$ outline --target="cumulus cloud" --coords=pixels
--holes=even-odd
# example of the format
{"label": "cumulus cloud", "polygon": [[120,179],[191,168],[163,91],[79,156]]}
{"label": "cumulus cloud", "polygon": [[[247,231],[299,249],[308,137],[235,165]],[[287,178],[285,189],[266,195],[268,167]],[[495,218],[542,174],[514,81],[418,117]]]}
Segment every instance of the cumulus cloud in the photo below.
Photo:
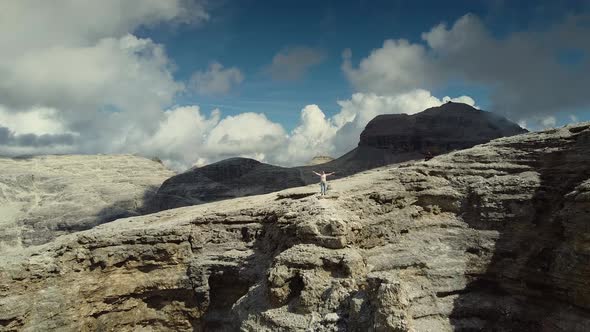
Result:
{"label": "cumulus cloud", "polygon": [[203,5],[199,1],[179,0],[162,1],[158,0],[104,0],[100,1],[86,0],[73,1],[67,0],[56,0],[51,2],[40,0],[21,0],[17,1],[4,1],[0,13],[0,41],[3,56],[11,57],[30,52],[34,50],[51,48],[55,46],[81,47],[93,45],[99,40],[105,38],[119,38],[141,26],[150,26],[164,22],[197,23],[205,21],[210,17]]}
{"label": "cumulus cloud", "polygon": [[441,80],[439,70],[428,58],[427,51],[423,45],[409,43],[407,40],[386,40],[381,48],[374,50],[359,63],[358,68],[354,68],[351,62],[351,51],[343,53],[343,62],[342,69],[355,88],[361,92],[371,92],[381,94],[393,95],[410,91],[419,88],[430,89]]}
{"label": "cumulus cloud", "polygon": [[248,157],[256,157],[256,159],[265,159],[265,153],[269,151],[273,151],[278,147],[284,144],[287,135],[281,125],[268,120],[264,114],[252,113],[242,113],[236,116],[229,116],[220,121],[210,132],[205,143],[206,147],[211,155],[219,157],[241,156]]}
{"label": "cumulus cloud", "polygon": [[274,80],[296,80],[302,78],[308,71],[312,67],[321,63],[325,58],[325,54],[321,51],[308,47],[301,46],[297,47],[287,48],[274,55],[271,65],[267,69]]}
{"label": "cumulus cloud", "polygon": [[0,83],[0,92],[3,104],[17,111],[37,105],[41,105],[80,115],[84,115],[105,105],[111,105],[124,110],[159,108],[170,102],[176,93],[182,90],[182,85],[173,80],[170,70],[170,64],[162,46],[147,39],[142,39],[129,34],[119,38],[103,38],[94,45],[83,47],[56,46],[24,54],[22,56],[9,59],[0,59],[0,69],[4,78]]}
{"label": "cumulus cloud", "polygon": [[159,126],[154,134],[143,142],[140,149],[144,154],[149,155],[157,156],[174,169],[180,170],[189,166],[199,159],[205,157],[205,152],[202,151],[202,146],[208,132],[219,122],[220,116],[220,110],[215,110],[208,116],[201,114],[200,108],[196,106],[187,106],[185,107],[177,107],[165,112],[164,119],[160,121]]}
{"label": "cumulus cloud", "polygon": [[[484,87],[490,90],[491,110],[505,115],[517,121],[536,116],[551,116],[557,113],[590,106],[585,90],[590,83],[590,61],[588,57],[590,50],[590,41],[587,37],[590,32],[590,15],[571,16],[542,30],[516,32],[500,38],[492,34],[477,16],[469,14],[460,18],[450,26],[443,23],[422,34],[422,38],[426,45],[400,40],[386,40],[382,47],[374,50],[355,67],[351,62],[349,56],[345,55],[342,67],[349,80],[358,91],[377,93],[383,95],[395,95],[417,88],[433,89],[444,86],[448,80],[459,80],[466,83]],[[559,59],[559,52],[573,49],[578,50],[587,56],[576,63],[565,63]]]}
{"label": "cumulus cloud", "polygon": [[25,112],[10,112],[5,108],[0,105],[0,124],[10,125],[10,130],[16,134],[35,134],[39,135],[48,134],[57,134],[66,132],[66,128],[64,126],[59,120],[59,112],[55,109],[44,107],[37,107]]}
{"label": "cumulus cloud", "polygon": [[0,79],[0,126],[6,128],[4,137],[11,138],[0,145],[0,154],[9,155],[24,153],[63,153],[76,152],[93,153],[134,152],[141,147],[142,142],[153,135],[161,122],[166,120],[164,109],[173,103],[175,96],[185,88],[172,77],[173,65],[165,53],[164,47],[147,38],[139,38],[132,33],[138,27],[158,24],[197,23],[207,20],[208,14],[198,2],[181,0],[163,1],[154,0],[106,1],[73,1],[59,0],[48,3],[44,1],[24,0],[4,3],[0,15]]}
{"label": "cumulus cloud", "polygon": [[203,114],[198,106],[187,106],[173,108],[165,112],[165,119],[159,123],[159,127],[156,132],[142,143],[138,150],[147,155],[156,155],[172,168],[181,171],[193,165],[200,166],[223,159],[236,156],[252,158],[262,161],[276,161],[274,156],[285,143],[287,136],[282,126],[267,119],[265,115],[254,113],[244,113],[234,116],[222,117],[219,110],[214,110],[208,115]]}
{"label": "cumulus cloud", "polygon": [[191,84],[193,88],[197,93],[205,95],[222,94],[226,94],[235,86],[239,84],[244,80],[244,76],[238,68],[234,67],[224,69],[223,65],[217,62],[212,62],[207,71],[198,71],[193,74],[191,78]]}
{"label": "cumulus cloud", "polygon": [[328,155],[333,153],[333,139],[338,129],[331,119],[328,119],[320,108],[316,105],[307,105],[301,111],[299,124],[290,134],[286,147],[277,152],[277,162],[281,164],[291,165],[300,164],[305,164],[316,155]]}

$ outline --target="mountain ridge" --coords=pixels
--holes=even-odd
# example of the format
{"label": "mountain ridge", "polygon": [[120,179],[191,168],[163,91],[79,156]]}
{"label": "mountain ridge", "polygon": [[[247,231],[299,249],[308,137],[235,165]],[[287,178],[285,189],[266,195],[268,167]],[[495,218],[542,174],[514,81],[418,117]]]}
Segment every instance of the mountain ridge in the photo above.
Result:
{"label": "mountain ridge", "polygon": [[[380,115],[369,122],[361,134],[358,146],[336,159],[317,165],[290,167],[282,167],[263,163],[253,164],[250,158],[231,158],[209,165],[188,170],[165,181],[154,198],[154,211],[208,202],[223,199],[271,192],[318,182],[317,178],[312,171],[336,172],[332,178],[344,177],[366,170],[391,164],[421,159],[428,153],[442,154],[453,150],[466,148],[487,142],[494,138],[526,132],[527,131],[505,119],[489,112],[478,110],[466,104],[450,102],[413,115],[401,114]],[[471,125],[467,129],[459,127],[463,125]],[[429,127],[436,132],[428,131]]]}

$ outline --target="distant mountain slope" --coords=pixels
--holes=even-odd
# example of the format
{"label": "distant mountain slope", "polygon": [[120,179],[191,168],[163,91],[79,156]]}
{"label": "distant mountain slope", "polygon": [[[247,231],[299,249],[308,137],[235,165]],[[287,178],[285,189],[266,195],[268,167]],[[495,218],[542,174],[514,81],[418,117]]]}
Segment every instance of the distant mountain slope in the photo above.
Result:
{"label": "distant mountain slope", "polygon": [[169,179],[162,184],[151,205],[156,211],[230,198],[267,193],[284,189],[318,182],[318,178],[312,171],[336,172],[334,178],[346,176],[369,169],[396,163],[423,158],[426,152],[439,154],[454,150],[468,148],[500,137],[516,135],[527,131],[508,120],[492,113],[478,110],[466,104],[449,102],[438,107],[434,107],[413,115],[401,114],[381,115],[371,120],[360,136],[360,141],[357,147],[339,158],[322,164],[287,168],[270,165],[246,158],[232,158],[200,168],[194,168]]}
{"label": "distant mountain slope", "polygon": [[0,158],[0,252],[48,242],[58,236],[92,228],[98,225],[120,218],[139,215],[144,212],[144,201],[150,199],[163,181],[174,174],[159,163],[145,158],[129,155],[50,155],[44,156],[13,158]]}
{"label": "distant mountain slope", "polygon": [[160,210],[183,206],[192,205],[229,198],[254,195],[262,193],[266,193],[306,184],[303,180],[299,170],[295,168],[286,168],[262,163],[252,159],[244,158],[230,158],[219,162],[198,168],[194,168],[185,172],[172,177],[164,182],[150,205],[156,210]]}

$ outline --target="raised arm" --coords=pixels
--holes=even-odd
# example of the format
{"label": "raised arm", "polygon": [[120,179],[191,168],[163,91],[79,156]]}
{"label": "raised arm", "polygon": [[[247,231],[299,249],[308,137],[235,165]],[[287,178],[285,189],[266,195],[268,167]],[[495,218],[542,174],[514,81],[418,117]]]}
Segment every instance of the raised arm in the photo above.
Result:
{"label": "raised arm", "polygon": [[312,171],[313,173],[319,176],[320,176],[322,175],[314,171]]}
{"label": "raised arm", "polygon": [[330,173],[325,174],[328,176],[335,174],[337,172],[334,172]]}

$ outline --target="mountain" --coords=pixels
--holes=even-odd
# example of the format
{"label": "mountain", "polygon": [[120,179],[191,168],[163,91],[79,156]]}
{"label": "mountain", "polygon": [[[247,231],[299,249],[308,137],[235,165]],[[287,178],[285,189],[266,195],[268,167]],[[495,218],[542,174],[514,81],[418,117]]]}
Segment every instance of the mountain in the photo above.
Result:
{"label": "mountain", "polygon": [[299,170],[295,168],[286,168],[262,163],[252,159],[244,158],[231,158],[218,162],[190,170],[167,179],[158,190],[156,195],[148,204],[155,210],[161,210],[175,207],[199,204],[229,198],[253,195],[277,191],[287,188],[305,185]]}
{"label": "mountain", "polygon": [[52,155],[46,156],[15,158],[0,158],[0,246],[0,251],[46,243],[61,235],[83,230],[120,218],[138,215],[145,212],[144,202],[152,198],[163,181],[175,174],[159,163],[148,159],[130,155]]}
{"label": "mountain", "polygon": [[423,154],[429,151],[435,154],[440,154],[454,150],[468,148],[488,141],[494,138],[509,136],[527,132],[526,130],[504,118],[490,112],[481,111],[462,103],[448,102],[438,107],[432,107],[414,115],[400,114],[390,114],[380,115],[369,122],[360,136],[359,147],[372,147],[387,150],[397,154],[417,152]]}
{"label": "mountain", "polygon": [[260,163],[254,160],[245,158],[233,158],[200,168],[194,168],[173,177],[164,182],[158,191],[151,205],[155,211],[237,197],[262,194],[284,189],[318,182],[318,178],[312,171],[336,172],[333,178],[348,176],[362,171],[386,165],[424,158],[425,153],[429,152],[439,154],[470,147],[501,137],[514,135],[527,132],[515,124],[492,113],[478,110],[466,104],[449,102],[438,107],[433,107],[414,115],[399,114],[378,116],[369,123],[361,134],[358,147],[337,159],[322,164],[287,168]]}
{"label": "mountain", "polygon": [[383,167],[331,182],[336,188],[320,199],[315,185],[163,211],[154,214],[120,219],[83,231],[59,237],[48,243],[0,255],[0,331],[126,331],[130,330],[231,331],[587,331],[590,324],[590,234],[588,219],[590,208],[590,122],[557,129],[502,138],[464,150],[452,152],[433,159]]}

